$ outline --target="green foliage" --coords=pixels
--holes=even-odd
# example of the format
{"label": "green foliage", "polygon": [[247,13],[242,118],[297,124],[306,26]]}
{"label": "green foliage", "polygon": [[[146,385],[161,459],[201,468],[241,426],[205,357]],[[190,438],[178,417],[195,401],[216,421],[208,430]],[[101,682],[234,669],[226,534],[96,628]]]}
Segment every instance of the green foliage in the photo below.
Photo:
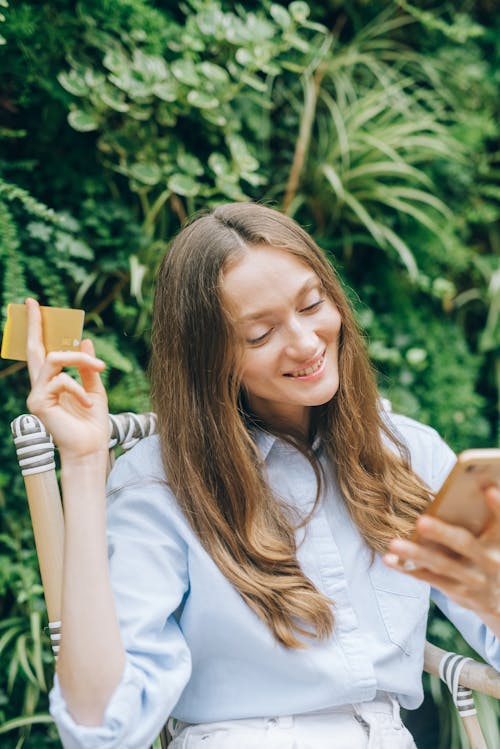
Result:
{"label": "green foliage", "polygon": [[[46,700],[47,686],[50,682],[52,667],[52,657],[44,643],[43,623],[44,615],[41,597],[42,589],[40,584],[32,538],[29,528],[21,528],[10,513],[4,513],[4,531],[0,536],[0,599],[3,603],[3,608],[8,607],[9,613],[0,623],[0,661],[5,667],[6,680],[0,691],[0,734],[19,728],[18,747],[29,737],[32,723],[47,720],[37,711],[42,695]],[[9,713],[23,717],[5,720]]]}
{"label": "green foliage", "polygon": [[[145,241],[131,263],[132,293],[143,304],[143,288],[149,286],[167,240],[187,213],[222,200],[243,200],[259,195],[255,190],[265,183],[271,158],[270,143],[273,80],[292,64],[300,71],[305,68],[314,53],[316,34],[325,32],[324,28],[307,20],[308,8],[304,3],[291,3],[288,9],[272,4],[268,12],[223,11],[218,2],[188,2],[182,24],[167,13],[158,15],[154,34],[136,36],[128,26],[103,29],[91,15],[81,12],[85,43],[77,55],[68,56],[69,68],[58,75],[59,83],[71,96],[68,124],[81,133],[97,131],[97,145],[105,170],[125,178],[128,187],[137,197]],[[123,180],[116,180],[117,190],[123,190]]]}
{"label": "green foliage", "polygon": [[[3,92],[0,107],[0,292],[3,324],[6,304],[33,295],[43,303],[86,308],[86,332],[107,364],[105,379],[112,411],[149,409],[147,365],[153,277],[172,236],[190,213],[226,200],[261,199],[282,207],[308,228],[333,259],[356,308],[383,392],[396,409],[434,425],[455,449],[500,443],[500,195],[499,14],[491,0],[440,5],[435,2],[344,0],[273,3],[263,0],[240,4],[214,0],[186,0],[179,4],[152,3],[147,0],[91,0],[24,3],[0,0],[0,60]],[[0,673],[6,675],[0,684],[0,743],[8,749],[58,747],[54,727],[47,724],[46,685],[50,683],[51,656],[44,632],[43,606],[24,497],[7,434],[0,441]],[[28,383],[22,364],[3,362],[0,413],[4,425],[24,409]],[[458,746],[459,729],[444,693],[432,681],[429,687],[439,708],[444,746]],[[451,627],[434,616],[430,636],[456,650],[464,647]],[[484,708],[492,746],[499,743],[496,708],[489,701]]]}

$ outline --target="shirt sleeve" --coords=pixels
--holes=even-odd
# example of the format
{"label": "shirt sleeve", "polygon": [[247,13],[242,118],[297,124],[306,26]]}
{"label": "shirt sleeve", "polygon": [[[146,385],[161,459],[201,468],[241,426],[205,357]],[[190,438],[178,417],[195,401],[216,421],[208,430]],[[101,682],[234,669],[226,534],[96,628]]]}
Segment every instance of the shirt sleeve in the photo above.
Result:
{"label": "shirt sleeve", "polygon": [[495,635],[481,620],[475,613],[458,605],[445,596],[442,592],[436,589],[432,589],[431,594],[432,599],[443,613],[456,627],[470,646],[486,661],[493,667],[500,671],[500,640]]}
{"label": "shirt sleeve", "polygon": [[152,471],[146,445],[141,444],[118,460],[110,476],[107,495],[107,523],[110,573],[122,638],[127,658],[124,673],[106,709],[102,725],[94,727],[79,726],[68,711],[56,676],[50,699],[50,710],[56,722],[64,749],[143,749],[152,743],[177,702],[191,674],[191,656],[175,616],[189,588],[186,544],[181,533],[182,519],[174,499],[160,471]]}

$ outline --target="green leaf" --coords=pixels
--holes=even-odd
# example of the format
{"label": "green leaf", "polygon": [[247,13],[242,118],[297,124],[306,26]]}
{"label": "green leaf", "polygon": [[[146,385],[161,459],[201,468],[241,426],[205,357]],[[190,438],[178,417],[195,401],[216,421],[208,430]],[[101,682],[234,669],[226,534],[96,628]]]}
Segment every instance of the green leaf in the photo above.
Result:
{"label": "green leaf", "polygon": [[418,279],[418,267],[414,255],[406,243],[394,232],[387,226],[378,224],[378,227],[383,236],[387,241],[397,252],[402,262],[407,268],[410,278],[414,280]]}
{"label": "green leaf", "polygon": [[210,62],[204,61],[199,67],[200,72],[210,81],[218,84],[227,85],[230,81],[229,75],[225,68]]}
{"label": "green leaf", "polygon": [[413,167],[409,164],[404,162],[386,161],[370,163],[362,164],[347,171],[344,176],[344,182],[349,182],[353,180],[358,180],[367,177],[392,177],[396,176],[409,177],[425,184],[431,185],[430,179],[420,170]]}
{"label": "green leaf", "polygon": [[231,171],[231,169],[228,161],[224,155],[219,153],[212,153],[208,159],[208,165],[217,176],[222,176],[228,175]]}
{"label": "green leaf", "polygon": [[250,51],[247,49],[242,47],[237,49],[235,55],[236,60],[241,66],[246,67],[250,65],[253,62],[254,58]]}
{"label": "green leaf", "polygon": [[339,201],[343,201],[344,197],[344,188],[340,177],[333,167],[329,164],[321,164],[321,170],[327,179],[334,191]]}
{"label": "green leaf", "polygon": [[0,734],[6,733],[13,730],[36,724],[42,724],[40,723],[51,724],[54,722],[52,718],[49,714],[40,714],[17,718],[7,721],[0,726]]}
{"label": "green leaf", "polygon": [[103,65],[109,70],[113,72],[118,72],[125,66],[129,64],[129,60],[127,58],[123,53],[116,50],[108,50],[105,55],[103,61]]}
{"label": "green leaf", "polygon": [[270,14],[277,24],[284,29],[290,28],[292,21],[290,15],[286,9],[279,5],[272,3],[269,10]]}
{"label": "green leaf", "polygon": [[90,132],[98,129],[99,123],[93,115],[82,110],[74,109],[68,115],[68,122],[74,129],[80,132]]}
{"label": "green leaf", "polygon": [[310,10],[309,5],[301,0],[295,0],[289,4],[288,8],[289,12],[295,21],[304,22],[308,18],[310,14]]}
{"label": "green leaf", "polygon": [[143,304],[142,287],[147,268],[139,259],[136,255],[131,255],[129,259],[130,261],[130,289],[131,295],[137,299],[140,304]]}
{"label": "green leaf", "polygon": [[219,106],[219,100],[213,95],[203,91],[195,90],[190,90],[187,96],[187,101],[192,105],[202,109],[213,109]]}
{"label": "green leaf", "polygon": [[148,55],[144,54],[141,50],[136,48],[134,51],[133,60],[133,69],[142,75],[145,81],[163,81],[168,75],[168,69],[165,61],[161,56]]}
{"label": "green leaf", "polygon": [[259,162],[249,151],[244,139],[237,135],[229,135],[227,140],[232,157],[237,167],[238,173],[247,172],[255,172],[259,167]]}
{"label": "green leaf", "polygon": [[307,54],[311,47],[310,43],[305,39],[304,39],[297,34],[291,33],[286,35],[286,41],[295,49],[302,53]]}
{"label": "green leaf", "polygon": [[42,650],[41,633],[42,630],[40,612],[34,611],[30,615],[31,633],[33,646],[32,655],[32,659],[35,672],[38,681],[38,685],[43,691],[47,691],[44,671]]}
{"label": "green leaf", "polygon": [[68,73],[62,72],[56,77],[62,87],[71,94],[77,96],[84,96],[88,94],[89,88],[84,79],[74,70],[72,70]]}
{"label": "green leaf", "polygon": [[177,121],[177,116],[175,112],[172,107],[167,106],[166,103],[162,103],[156,110],[156,119],[159,125],[170,128],[174,127]]}
{"label": "green leaf", "polygon": [[177,156],[177,163],[184,173],[193,176],[199,176],[203,174],[204,170],[201,162],[198,158],[191,154],[184,153]]}
{"label": "green leaf", "polygon": [[124,113],[129,110],[129,105],[121,98],[116,94],[116,90],[114,91],[109,89],[101,92],[100,95],[101,100],[106,104],[112,109],[119,112]]}
{"label": "green leaf", "polygon": [[39,686],[37,678],[32,668],[28,654],[27,643],[27,639],[26,635],[22,635],[16,642],[16,653],[19,659],[19,664],[23,673],[34,686]]}
{"label": "green leaf", "polygon": [[380,245],[384,245],[383,236],[380,230],[378,223],[374,221],[365,207],[349,192],[344,192],[344,200],[354,213],[360,222],[368,231]]}
{"label": "green leaf", "polygon": [[204,110],[204,115],[203,113],[204,120],[213,124],[219,128],[225,128],[228,122],[227,118],[223,115],[219,109],[215,110],[211,109],[209,110]]}
{"label": "green leaf", "polygon": [[24,623],[21,623],[21,625],[11,627],[7,631],[3,633],[2,637],[0,639],[0,655],[7,645],[13,638],[18,636],[22,631],[22,627]]}
{"label": "green leaf", "polygon": [[133,368],[133,365],[129,358],[121,353],[114,341],[108,337],[94,337],[87,333],[87,336],[93,340],[97,356],[105,361],[108,366],[123,372],[128,373],[132,372]]}
{"label": "green leaf", "polygon": [[128,172],[132,178],[143,184],[150,186],[154,186],[160,182],[162,178],[162,171],[158,165],[154,163],[139,162],[132,165],[128,170]]}
{"label": "green leaf", "polygon": [[173,62],[171,66],[171,71],[177,80],[186,85],[191,87],[195,87],[199,85],[199,78],[194,63],[190,60],[181,59]]}
{"label": "green leaf", "polygon": [[40,222],[32,222],[34,221],[28,223],[27,228],[26,226],[28,232],[33,238],[38,239],[45,243],[48,243],[53,233],[54,229],[53,227],[44,223]]}
{"label": "green leaf", "polygon": [[94,260],[94,252],[84,241],[66,233],[57,231],[55,237],[55,242],[54,244],[57,251],[68,256],[86,260]]}
{"label": "green leaf", "polygon": [[170,103],[176,101],[178,93],[177,85],[175,81],[171,80],[172,81],[165,81],[159,82],[154,85],[152,89],[153,94],[163,101],[169,102]]}
{"label": "green leaf", "polygon": [[263,184],[266,184],[267,178],[254,172],[242,172],[240,176],[243,179],[253,186],[256,187]]}
{"label": "green leaf", "polygon": [[168,180],[167,185],[170,190],[174,193],[185,196],[190,197],[197,195],[199,191],[199,185],[193,178],[193,177],[187,174],[173,174]]}
{"label": "green leaf", "polygon": [[267,83],[255,76],[242,72],[240,75],[241,80],[251,88],[261,93],[268,93],[268,87]]}
{"label": "green leaf", "polygon": [[221,193],[226,197],[232,200],[237,201],[242,201],[248,198],[235,181],[227,178],[222,178],[217,180],[217,186]]}

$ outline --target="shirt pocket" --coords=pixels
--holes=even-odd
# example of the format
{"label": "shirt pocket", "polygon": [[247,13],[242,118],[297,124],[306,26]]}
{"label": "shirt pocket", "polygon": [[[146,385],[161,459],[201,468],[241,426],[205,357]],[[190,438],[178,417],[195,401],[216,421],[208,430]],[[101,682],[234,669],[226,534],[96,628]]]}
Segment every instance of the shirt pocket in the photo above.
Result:
{"label": "shirt pocket", "polygon": [[429,608],[429,586],[425,583],[387,568],[376,559],[369,571],[369,575],[374,591],[379,611],[389,640],[402,650],[406,655],[411,655],[419,644],[423,646],[425,639],[428,612]]}

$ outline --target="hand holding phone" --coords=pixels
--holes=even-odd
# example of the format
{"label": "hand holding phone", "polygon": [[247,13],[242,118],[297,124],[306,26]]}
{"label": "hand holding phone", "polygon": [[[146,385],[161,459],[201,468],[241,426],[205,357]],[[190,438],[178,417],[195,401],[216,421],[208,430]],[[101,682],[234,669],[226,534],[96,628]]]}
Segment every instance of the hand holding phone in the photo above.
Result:
{"label": "hand holding phone", "polygon": [[499,596],[500,584],[500,449],[478,449],[465,451],[458,456],[457,461],[435,498],[417,522],[417,528],[410,539],[396,538],[390,542],[384,561],[389,568],[408,574],[431,585],[460,605],[473,611],[500,636]]}
{"label": "hand holding phone", "polygon": [[[474,535],[479,536],[490,520],[491,512],[486,502],[484,491],[491,486],[500,487],[500,449],[487,448],[466,450],[458,455],[456,463],[435,497],[434,501],[430,503],[424,514],[435,517],[449,524],[464,527]],[[414,538],[418,538],[417,530]]]}

